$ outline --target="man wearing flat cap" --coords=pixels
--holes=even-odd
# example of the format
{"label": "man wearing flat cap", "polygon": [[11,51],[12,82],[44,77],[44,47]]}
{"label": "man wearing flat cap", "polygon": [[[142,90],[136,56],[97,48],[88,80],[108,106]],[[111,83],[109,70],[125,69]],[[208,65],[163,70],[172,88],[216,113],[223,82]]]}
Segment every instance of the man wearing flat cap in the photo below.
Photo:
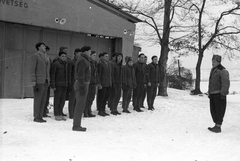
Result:
{"label": "man wearing flat cap", "polygon": [[210,73],[209,82],[208,92],[210,101],[210,111],[213,121],[215,124],[215,126],[213,127],[209,127],[208,130],[209,130],[216,133],[220,133],[221,131],[221,127],[225,113],[227,101],[227,97],[226,96],[229,92],[230,82],[229,78],[229,74],[227,70],[221,64],[221,56],[217,55],[213,55],[212,60],[212,68]]}

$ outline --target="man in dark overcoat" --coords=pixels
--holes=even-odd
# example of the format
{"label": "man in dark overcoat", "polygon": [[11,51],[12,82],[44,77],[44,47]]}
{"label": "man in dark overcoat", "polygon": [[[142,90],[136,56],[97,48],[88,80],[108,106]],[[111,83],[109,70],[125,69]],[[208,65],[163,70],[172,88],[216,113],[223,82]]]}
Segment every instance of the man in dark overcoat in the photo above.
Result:
{"label": "man in dark overcoat", "polygon": [[152,56],[152,61],[151,63],[147,65],[147,98],[148,110],[154,110],[154,103],[157,91],[157,87],[159,86],[159,67],[157,63],[158,61],[158,57],[156,56]]}
{"label": "man in dark overcoat", "polygon": [[133,102],[134,110],[138,112],[143,112],[140,108],[142,104],[144,88],[146,88],[146,70],[144,62],[145,55],[143,53],[138,56],[139,60],[133,65],[135,72],[135,74],[137,85],[133,92]]}
{"label": "man in dark overcoat", "polygon": [[120,114],[117,110],[117,108],[119,101],[121,97],[121,93],[122,79],[122,64],[123,54],[121,53],[116,53],[115,60],[111,65],[112,81],[112,85],[110,94],[108,104],[109,102],[110,106],[111,114],[116,115],[120,115]]}
{"label": "man in dark overcoat", "polygon": [[103,116],[108,116],[110,115],[106,113],[105,108],[107,107],[105,107],[109,97],[110,92],[110,88],[112,85],[111,71],[111,67],[109,63],[108,62],[109,57],[108,53],[104,52],[100,55],[102,55],[102,57],[97,65],[98,77],[98,88],[97,101],[98,115]]}
{"label": "man in dark overcoat", "polygon": [[131,101],[132,96],[132,92],[133,90],[136,86],[136,81],[135,72],[133,66],[133,61],[131,57],[128,57],[124,60],[126,60],[126,65],[123,66],[122,75],[122,83],[123,97],[122,104],[123,112],[126,113],[130,113],[129,109],[128,111],[130,101]]}
{"label": "man in dark overcoat", "polygon": [[66,121],[66,120],[63,115],[63,108],[65,104],[67,90],[68,84],[68,73],[67,64],[66,59],[67,61],[66,55],[68,55],[64,52],[59,52],[59,59],[58,59],[53,63],[51,71],[51,87],[54,91],[54,112],[55,120],[59,121],[64,120],[62,121]]}

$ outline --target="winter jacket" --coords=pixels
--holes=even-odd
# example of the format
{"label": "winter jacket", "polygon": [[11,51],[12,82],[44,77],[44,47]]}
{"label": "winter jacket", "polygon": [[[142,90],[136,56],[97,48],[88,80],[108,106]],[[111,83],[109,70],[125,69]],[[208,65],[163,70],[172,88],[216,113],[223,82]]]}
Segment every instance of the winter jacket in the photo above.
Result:
{"label": "winter jacket", "polygon": [[91,60],[90,58],[91,72],[91,78],[90,83],[93,84],[97,84],[97,62],[95,60]]}
{"label": "winter jacket", "polygon": [[68,78],[69,86],[73,86],[75,81],[75,64],[77,60],[78,59],[74,58],[68,63]]}
{"label": "winter jacket", "polygon": [[47,79],[48,84],[49,82],[50,84],[50,59],[44,55],[46,54],[40,51],[37,51],[37,53],[33,54],[31,58],[31,65],[30,69],[31,77],[31,82],[40,83],[45,83]]}
{"label": "winter jacket", "polygon": [[229,92],[230,82],[229,78],[229,74],[227,70],[221,65],[221,64],[214,68],[213,67],[210,74],[209,81],[208,93],[211,94],[215,94],[219,93],[223,96],[226,96]]}
{"label": "winter jacket", "polygon": [[66,62],[61,60],[62,59],[60,59],[56,60],[52,65],[51,72],[51,86],[52,88],[61,87],[67,87],[68,85],[67,64]]}
{"label": "winter jacket", "polygon": [[140,63],[139,61],[133,64],[133,66],[135,71],[135,75],[137,84],[139,83],[142,84],[140,83],[146,84],[146,64],[144,63]]}
{"label": "winter jacket", "polygon": [[111,65],[107,62],[103,61],[105,60],[100,59],[99,63],[97,64],[98,80],[98,84],[99,84],[103,87],[108,87],[112,86],[111,70]]}
{"label": "winter jacket", "polygon": [[[75,77],[78,82],[78,86],[81,87],[79,86],[84,86],[88,84],[90,84],[91,74],[90,58],[85,54],[81,54],[81,55],[76,62],[75,67]],[[76,90],[79,88],[75,89]]]}
{"label": "winter jacket", "polygon": [[126,64],[126,65],[123,66],[122,71],[122,83],[123,87],[125,86],[131,88],[135,88],[136,86],[136,82],[135,71],[133,67],[134,66],[130,66]]}
{"label": "winter jacket", "polygon": [[122,84],[122,61],[119,63],[117,63],[117,58],[120,54],[123,58],[123,55],[120,53],[119,52],[116,56],[116,60],[111,64],[112,70],[112,80],[113,84]]}
{"label": "winter jacket", "polygon": [[147,72],[146,73],[147,83],[151,82],[152,83],[159,83],[159,68],[158,64],[151,63],[147,65],[146,70]]}

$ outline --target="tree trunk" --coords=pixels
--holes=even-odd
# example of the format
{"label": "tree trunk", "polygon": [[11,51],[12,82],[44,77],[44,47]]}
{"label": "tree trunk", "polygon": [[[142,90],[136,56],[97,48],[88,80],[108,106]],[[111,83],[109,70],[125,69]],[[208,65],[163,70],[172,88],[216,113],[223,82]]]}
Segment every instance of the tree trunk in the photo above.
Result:
{"label": "tree trunk", "polygon": [[161,54],[159,60],[159,65],[160,81],[158,93],[158,95],[163,96],[168,96],[167,91],[167,83],[168,85],[167,78],[167,65],[169,49],[168,45],[169,43],[170,27],[171,19],[170,21],[171,6],[172,0],[165,0],[164,20],[163,29],[163,35],[161,45]]}
{"label": "tree trunk", "polygon": [[196,73],[195,88],[193,94],[197,95],[198,94],[202,94],[201,90],[200,89],[201,75],[201,65],[203,57],[203,51],[200,50],[197,63],[196,68]]}
{"label": "tree trunk", "polygon": [[168,46],[163,47],[162,45],[160,60],[159,58],[159,64],[160,80],[158,94],[158,95],[163,96],[168,96],[167,91],[167,87],[168,83],[167,78],[167,66],[168,54],[168,50],[169,52]]}

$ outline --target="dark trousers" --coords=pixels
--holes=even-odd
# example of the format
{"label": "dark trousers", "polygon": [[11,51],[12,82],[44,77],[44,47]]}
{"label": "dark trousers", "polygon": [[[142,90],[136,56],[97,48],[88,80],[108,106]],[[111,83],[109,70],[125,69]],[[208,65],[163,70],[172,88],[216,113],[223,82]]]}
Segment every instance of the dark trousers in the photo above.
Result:
{"label": "dark trousers", "polygon": [[142,102],[144,90],[145,86],[144,83],[138,83],[136,87],[133,92],[133,103],[134,109],[140,109]]}
{"label": "dark trousers", "polygon": [[98,90],[97,99],[97,103],[98,111],[101,112],[105,112],[105,108],[107,107],[105,107],[109,97],[110,91],[110,87],[103,87],[103,88]]}
{"label": "dark trousers", "polygon": [[73,118],[74,114],[74,109],[76,104],[75,91],[73,88],[73,86],[69,87],[70,91],[68,92],[70,92],[69,97],[68,107],[69,117],[72,118]]}
{"label": "dark trousers", "polygon": [[93,102],[95,98],[96,90],[96,84],[89,84],[88,95],[87,96],[85,108],[84,113],[87,114],[91,114],[92,112],[91,107]]}
{"label": "dark trousers", "polygon": [[129,106],[131,100],[132,94],[132,88],[128,87],[124,87],[122,88],[123,90],[123,97],[122,106],[123,110],[127,110]]}
{"label": "dark trousers", "polygon": [[221,98],[220,94],[211,94],[210,97],[210,110],[213,121],[215,124],[222,125],[223,119],[225,114],[227,102],[226,97],[225,95],[225,99],[221,99]]}
{"label": "dark trousers", "polygon": [[112,108],[110,108],[112,112],[116,112],[117,111],[117,107],[120,99],[121,97],[121,85],[119,84],[114,84],[111,88],[111,90],[109,98],[111,99],[109,99],[110,107]]}
{"label": "dark trousers", "polygon": [[144,87],[142,99],[142,101],[140,105],[140,107],[144,107],[144,101],[146,97],[147,93],[147,87]]}
{"label": "dark trousers", "polygon": [[154,101],[156,96],[157,90],[157,83],[151,83],[151,86],[148,86],[147,89],[147,100],[148,108],[153,108]]}
{"label": "dark trousers", "polygon": [[50,86],[48,86],[47,91],[46,101],[44,109],[44,114],[46,115],[48,112],[48,108],[47,108],[49,104],[50,94]]}
{"label": "dark trousers", "polygon": [[63,108],[65,104],[66,97],[67,87],[56,87],[56,90],[54,92],[54,114],[55,116],[59,116],[62,115],[63,112]]}
{"label": "dark trousers", "polygon": [[85,108],[86,102],[88,91],[89,85],[85,85],[85,90],[83,93],[80,88],[80,90],[75,91],[76,101],[76,105],[74,110],[73,125],[74,126],[81,126],[81,123],[83,112]]}
{"label": "dark trousers", "polygon": [[41,118],[43,117],[44,109],[46,101],[47,95],[47,90],[49,85],[46,81],[46,83],[38,83],[36,84],[37,88],[37,91],[36,88],[33,90],[34,96],[34,110],[33,114],[34,118]]}

